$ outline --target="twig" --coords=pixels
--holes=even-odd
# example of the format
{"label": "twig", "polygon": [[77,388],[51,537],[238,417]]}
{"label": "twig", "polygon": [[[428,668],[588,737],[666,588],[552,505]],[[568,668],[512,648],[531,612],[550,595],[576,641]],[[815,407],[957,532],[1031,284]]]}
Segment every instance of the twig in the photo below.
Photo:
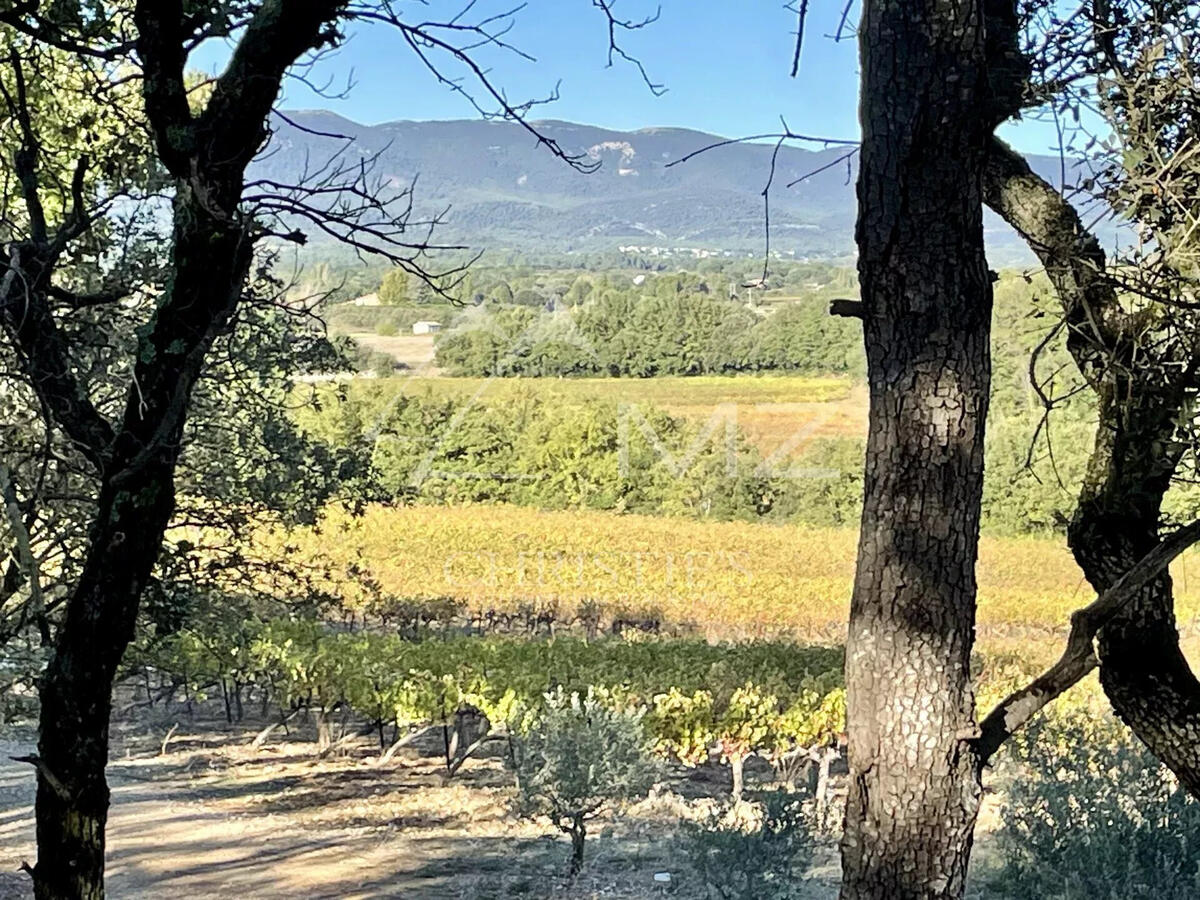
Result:
{"label": "twig", "polygon": [[846,0],[839,20],[839,24],[833,37],[836,43],[842,41],[847,26],[849,15],[855,0]]}
{"label": "twig", "polygon": [[165,756],[167,752],[168,746],[179,726],[178,722],[171,726],[163,740],[160,746],[159,756]]}
{"label": "twig", "polygon": [[859,153],[860,148],[856,146],[847,152],[839,156],[830,162],[822,165],[800,176],[787,184],[787,188],[792,188],[799,184],[844,162],[847,163],[847,176],[846,183],[849,184],[852,176],[851,160]]}
{"label": "twig", "polygon": [[804,36],[808,10],[809,0],[799,0],[799,5],[789,4],[788,8],[798,13],[798,26],[793,61],[790,76],[796,78],[799,72]]}
{"label": "twig", "polygon": [[698,156],[726,146],[772,140],[796,141],[806,143],[820,144],[826,147],[841,146],[858,147],[860,141],[802,134],[785,130],[784,132],[766,133],[719,140],[698,149],[667,163],[663,168],[669,168],[683,164]]}

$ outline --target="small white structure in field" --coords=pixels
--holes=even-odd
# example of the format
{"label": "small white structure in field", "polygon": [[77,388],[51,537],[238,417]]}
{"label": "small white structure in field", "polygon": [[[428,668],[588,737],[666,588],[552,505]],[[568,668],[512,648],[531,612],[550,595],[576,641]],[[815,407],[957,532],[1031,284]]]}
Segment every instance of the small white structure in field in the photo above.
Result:
{"label": "small white structure in field", "polygon": [[371,293],[359,297],[353,300],[353,305],[361,307],[376,307],[381,305],[380,299],[377,293]]}
{"label": "small white structure in field", "polygon": [[441,331],[442,327],[441,323],[434,321],[418,321],[413,324],[411,332],[415,335],[422,335],[435,334]]}

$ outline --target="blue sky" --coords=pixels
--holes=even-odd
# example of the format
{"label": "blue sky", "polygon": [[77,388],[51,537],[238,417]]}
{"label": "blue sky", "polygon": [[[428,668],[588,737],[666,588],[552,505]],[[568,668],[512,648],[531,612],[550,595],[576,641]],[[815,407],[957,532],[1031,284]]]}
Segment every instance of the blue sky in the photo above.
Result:
{"label": "blue sky", "polygon": [[[652,95],[634,67],[620,61],[608,69],[606,21],[590,0],[530,0],[505,39],[537,59],[533,62],[505,53],[486,52],[482,58],[514,101],[546,96],[560,80],[560,100],[537,111],[537,118],[555,118],[626,130],[655,126],[686,127],[733,137],[778,130],[781,114],[794,131],[844,139],[857,137],[857,45],[852,35],[838,43],[830,37],[837,27],[842,0],[811,0],[802,71],[796,80],[789,77],[797,16],[776,0],[663,0],[660,19],[646,29],[621,36],[625,48],[644,62],[652,78],[668,88],[662,97]],[[345,98],[321,97],[297,80],[288,85],[285,106],[329,108],[366,125],[400,119],[468,118],[476,114],[464,99],[433,79],[395,31],[384,25],[360,25],[352,30],[346,46],[311,71],[308,80],[342,90],[352,75],[354,85]],[[1055,129],[1045,124],[1027,123],[1005,128],[1005,136],[1026,152],[1048,152],[1055,147]],[[449,19],[465,1],[430,0],[425,5],[409,1],[394,4],[408,15],[431,19]],[[615,13],[630,19],[652,14],[657,6],[647,0],[617,0]],[[220,66],[226,51],[215,45],[193,55],[192,63],[209,71]],[[478,0],[472,13],[479,17],[507,11],[516,0]]]}

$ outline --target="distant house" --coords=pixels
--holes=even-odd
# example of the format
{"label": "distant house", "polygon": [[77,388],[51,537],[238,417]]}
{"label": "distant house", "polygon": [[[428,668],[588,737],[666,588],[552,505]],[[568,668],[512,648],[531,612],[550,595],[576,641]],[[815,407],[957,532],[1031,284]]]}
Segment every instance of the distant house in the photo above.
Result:
{"label": "distant house", "polygon": [[359,297],[353,300],[353,305],[361,307],[376,307],[381,305],[380,299],[377,293],[372,293]]}
{"label": "distant house", "polygon": [[441,323],[434,321],[418,321],[413,324],[411,332],[415,335],[422,335],[435,334],[441,331],[442,327]]}

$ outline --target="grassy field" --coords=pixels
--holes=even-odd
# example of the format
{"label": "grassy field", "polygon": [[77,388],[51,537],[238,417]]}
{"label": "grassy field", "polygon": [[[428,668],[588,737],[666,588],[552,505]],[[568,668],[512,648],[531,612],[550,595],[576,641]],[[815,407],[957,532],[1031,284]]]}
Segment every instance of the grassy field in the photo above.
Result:
{"label": "grassy field", "polygon": [[866,389],[847,378],[791,375],[666,377],[647,379],[589,378],[574,379],[462,378],[413,374],[355,386],[358,391],[380,391],[385,399],[398,394],[421,395],[459,399],[474,398],[476,402],[492,405],[530,395],[550,400],[570,402],[596,401],[633,404],[660,409],[698,423],[705,424],[715,415],[734,418],[745,437],[767,456],[787,443],[801,443],[815,437],[857,437],[865,435],[867,412]]}
{"label": "grassy field", "polygon": [[348,336],[361,346],[369,350],[389,355],[399,364],[414,370],[424,372],[433,370],[435,356],[434,337],[430,335],[419,335],[403,334],[392,336],[384,336],[369,332],[350,332]]}
{"label": "grassy field", "polygon": [[[359,519],[335,513],[319,534],[301,534],[298,546],[305,556],[329,558],[340,570],[356,567],[389,595],[412,598],[454,597],[477,609],[513,609],[522,604],[553,606],[565,619],[587,601],[634,613],[653,611],[665,622],[688,626],[715,639],[789,635],[805,640],[840,641],[845,629],[856,547],[855,531],[741,522],[714,522],[589,512],[548,512],[506,506],[371,508]],[[1062,539],[1050,537],[984,538],[981,543],[979,620],[981,644],[1007,645],[1034,635],[1050,636],[1065,630],[1069,613],[1093,598]],[[1200,557],[1186,554],[1175,566],[1181,629],[1190,634],[1200,611],[1200,585],[1192,576]]]}
{"label": "grassy field", "polygon": [[850,379],[828,376],[764,375],[760,376],[728,376],[663,377],[642,379],[622,378],[519,378],[397,377],[384,382],[385,387],[410,393],[427,391],[437,395],[463,397],[486,393],[488,397],[499,398],[532,392],[551,398],[582,401],[594,399],[644,403],[667,407],[710,409],[721,404],[734,403],[744,405],[806,402],[813,403],[845,402],[853,394],[853,383]]}

